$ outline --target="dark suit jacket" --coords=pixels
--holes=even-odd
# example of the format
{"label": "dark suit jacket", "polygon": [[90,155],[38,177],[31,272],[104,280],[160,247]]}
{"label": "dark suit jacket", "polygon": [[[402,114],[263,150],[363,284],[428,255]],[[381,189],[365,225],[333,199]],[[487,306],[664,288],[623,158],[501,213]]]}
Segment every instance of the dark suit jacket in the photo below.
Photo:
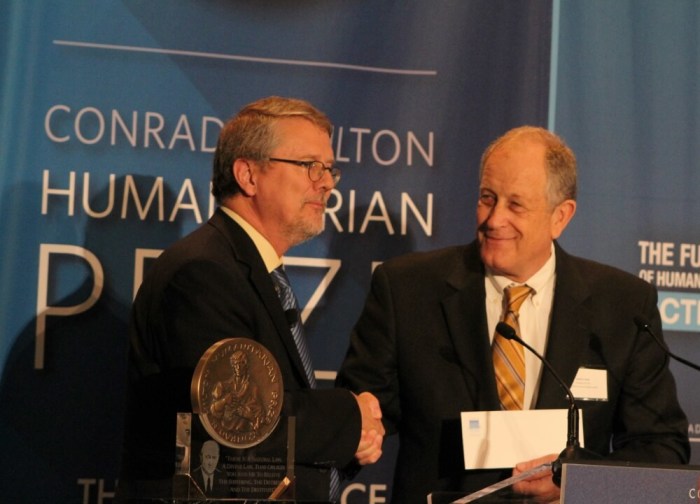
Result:
{"label": "dark suit jacket", "polygon": [[213,477],[213,485],[210,491],[206,491],[206,486],[204,472],[201,465],[191,472],[191,477],[197,485],[199,490],[201,490],[207,497],[214,498],[225,498],[230,496],[228,489],[228,485],[221,482],[222,475],[222,471],[218,469],[215,469]]}
{"label": "dark suit jacket", "polygon": [[296,494],[299,499],[328,500],[329,467],[342,467],[352,462],[360,438],[361,418],[355,399],[346,389],[314,390],[310,388],[286,318],[270,277],[254,244],[242,228],[219,209],[207,223],[166,250],[151,267],[133,304],[130,332],[130,380],[121,481],[165,479],[172,475],[174,464],[175,417],[177,411],[191,412],[190,385],[193,371],[200,358],[211,345],[224,338],[243,337],[259,341],[274,355],[280,367],[285,389],[283,412],[296,417]]}
{"label": "dark suit jacket", "polygon": [[[500,409],[495,382],[485,307],[484,269],[476,243],[425,253],[415,253],[388,261],[376,269],[366,305],[352,333],[351,344],[336,383],[356,391],[368,390],[379,396],[388,432],[399,432],[400,445],[393,488],[393,501],[401,504],[424,503],[426,494],[436,490],[474,491],[511,474],[510,472],[464,471],[459,416],[461,411]],[[642,315],[651,321],[655,332],[661,333],[656,290],[649,284],[620,270],[568,255],[556,245],[556,285],[546,357],[567,384],[571,384],[580,366],[598,366],[607,370],[609,394],[606,402],[582,402],[586,448],[615,459],[669,463],[687,463],[689,455],[686,418],[677,401],[675,384],[663,352],[647,334],[639,334],[632,317]],[[543,370],[536,408],[568,408],[566,395],[550,374]]]}

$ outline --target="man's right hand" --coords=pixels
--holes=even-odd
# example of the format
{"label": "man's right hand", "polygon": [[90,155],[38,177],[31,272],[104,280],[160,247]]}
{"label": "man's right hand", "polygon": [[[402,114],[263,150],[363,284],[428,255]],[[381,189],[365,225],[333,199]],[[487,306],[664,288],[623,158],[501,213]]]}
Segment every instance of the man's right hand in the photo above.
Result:
{"label": "man's right hand", "polygon": [[381,421],[382,416],[381,409],[379,402],[375,396],[367,391],[355,396],[361,413],[362,421],[362,429],[360,441],[355,456],[357,462],[361,465],[373,464],[378,461],[382,453],[382,446],[385,430]]}

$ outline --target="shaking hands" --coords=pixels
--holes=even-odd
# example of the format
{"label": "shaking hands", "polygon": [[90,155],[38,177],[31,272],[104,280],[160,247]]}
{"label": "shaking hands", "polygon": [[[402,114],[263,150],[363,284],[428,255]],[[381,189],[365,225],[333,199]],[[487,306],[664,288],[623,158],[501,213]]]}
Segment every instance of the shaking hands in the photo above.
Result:
{"label": "shaking hands", "polygon": [[382,422],[381,423],[382,414],[379,402],[375,396],[367,391],[355,396],[361,413],[362,421],[362,428],[360,441],[355,456],[357,462],[361,465],[373,464],[378,461],[382,454],[382,445],[385,432]]}

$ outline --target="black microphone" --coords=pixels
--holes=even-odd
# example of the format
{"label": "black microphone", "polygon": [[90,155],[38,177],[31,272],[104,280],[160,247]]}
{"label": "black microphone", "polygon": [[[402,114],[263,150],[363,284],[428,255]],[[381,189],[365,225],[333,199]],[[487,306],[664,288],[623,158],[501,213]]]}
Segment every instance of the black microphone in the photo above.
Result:
{"label": "black microphone", "polygon": [[560,453],[558,458],[552,463],[553,481],[559,488],[561,485],[561,474],[563,461],[591,459],[601,459],[600,455],[581,447],[579,441],[579,410],[577,406],[572,392],[569,387],[553,368],[549,362],[533,348],[518,336],[514,328],[504,322],[499,322],[496,327],[496,331],[506,339],[515,341],[530,351],[542,362],[565,392],[569,402],[568,417],[567,440],[565,449]]}
{"label": "black microphone", "polygon": [[287,322],[289,326],[293,326],[298,320],[299,318],[299,314],[297,309],[292,308],[284,311]]}
{"label": "black microphone", "polygon": [[639,330],[646,332],[652,337],[665,353],[668,356],[696,370],[700,371],[700,366],[672,353],[664,342],[651,329],[649,321],[642,316],[634,316],[633,319]]}

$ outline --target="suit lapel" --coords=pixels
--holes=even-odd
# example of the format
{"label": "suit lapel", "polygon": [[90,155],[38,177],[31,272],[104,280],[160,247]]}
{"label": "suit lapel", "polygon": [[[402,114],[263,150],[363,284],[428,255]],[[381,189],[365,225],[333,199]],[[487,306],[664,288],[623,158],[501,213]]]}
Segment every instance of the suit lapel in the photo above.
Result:
{"label": "suit lapel", "polygon": [[[545,357],[570,388],[579,368],[583,364],[592,331],[591,323],[592,317],[586,302],[590,296],[590,292],[580,273],[571,257],[556,244],[556,279],[554,301],[552,309],[550,327]],[[568,402],[561,387],[546,369],[543,369],[537,404],[537,408],[551,408],[566,407]]]}
{"label": "suit lapel", "polygon": [[208,222],[225,236],[231,245],[234,258],[247,270],[250,284],[258,294],[273,323],[286,350],[290,361],[295,369],[298,379],[308,387],[310,386],[304,370],[302,361],[293,338],[288,322],[270,276],[254,243],[243,229],[232,219],[225,214],[221,209],[217,210]]}
{"label": "suit lapel", "polygon": [[[476,410],[500,410],[496,388],[484,302],[485,295],[483,266],[478,255],[478,247],[474,243],[466,247],[463,266],[452,271],[447,280],[454,292],[441,301],[450,337],[464,374],[468,390]],[[592,331],[590,310],[587,304],[590,292],[573,259],[556,244],[556,278],[555,293],[545,357],[567,385],[571,385],[586,353]],[[560,408],[569,406],[565,392],[547,370],[543,369],[536,408]]]}
{"label": "suit lapel", "polygon": [[499,408],[491,356],[490,342],[484,304],[485,292],[482,266],[478,254],[478,248],[472,244],[465,249],[464,260],[448,275],[447,282],[455,291],[442,300],[442,306],[449,333],[458,360],[461,366],[467,388],[474,410],[491,410]]}

